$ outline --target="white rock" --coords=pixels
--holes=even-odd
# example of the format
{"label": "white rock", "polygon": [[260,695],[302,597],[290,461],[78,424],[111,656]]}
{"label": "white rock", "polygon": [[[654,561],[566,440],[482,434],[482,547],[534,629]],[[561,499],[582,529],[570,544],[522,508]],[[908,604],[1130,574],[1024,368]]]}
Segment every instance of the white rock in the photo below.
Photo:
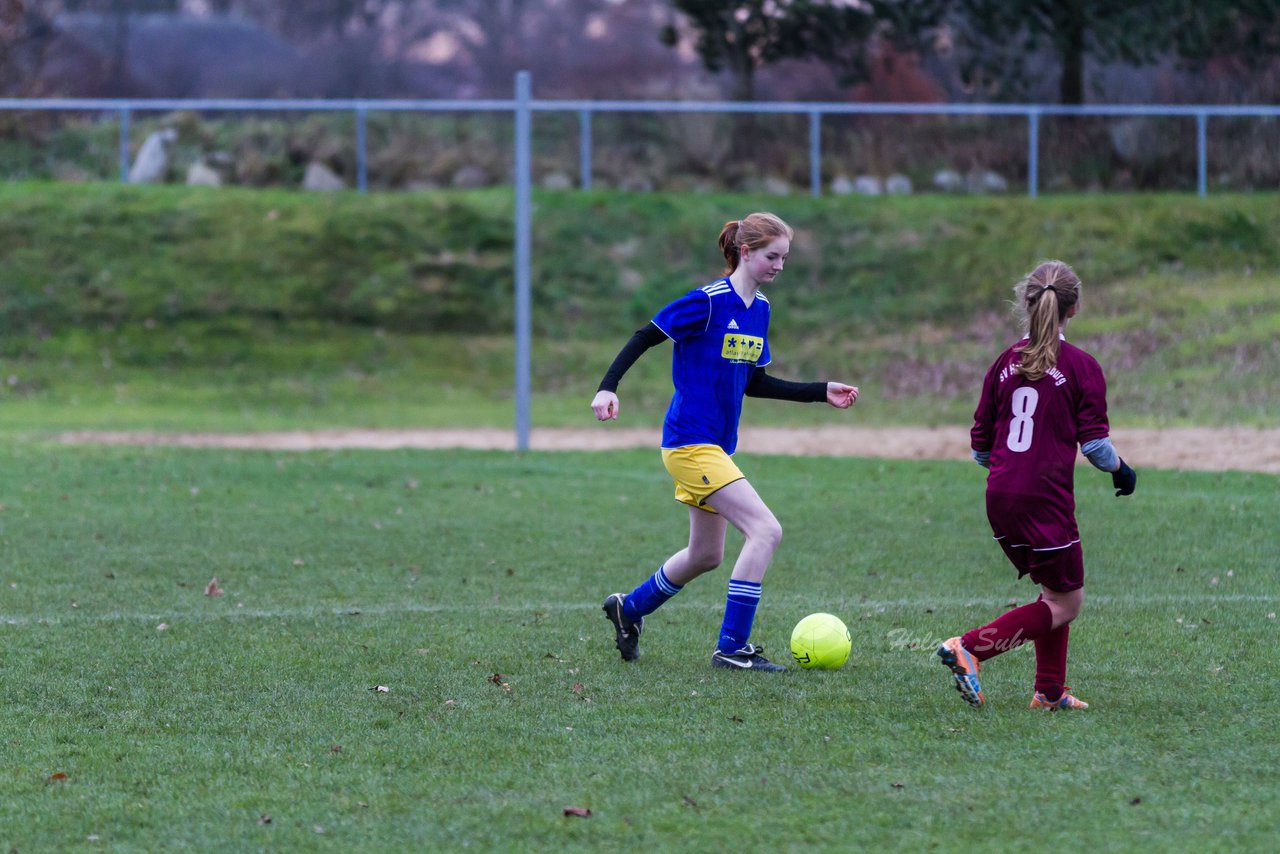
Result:
{"label": "white rock", "polygon": [[307,166],[303,181],[303,189],[326,192],[345,189],[345,184],[339,176],[322,163],[315,161],[310,161]]}
{"label": "white rock", "polygon": [[966,176],[966,189],[972,193],[1002,193],[1008,190],[1008,183],[1002,176],[990,169],[974,169]]}
{"label": "white rock", "polygon": [[169,166],[171,146],[176,142],[178,135],[174,128],[165,128],[149,135],[141,147],[130,170],[128,179],[130,183],[156,183],[164,180]]}
{"label": "white rock", "polygon": [[883,194],[884,188],[881,181],[878,177],[869,175],[859,175],[854,182],[854,191],[859,194],[871,196],[879,196]]}
{"label": "white rock", "polygon": [[888,194],[895,195],[908,195],[912,193],[913,189],[912,183],[909,177],[900,173],[896,173],[889,176],[886,180],[885,185],[885,189]]}
{"label": "white rock", "polygon": [[830,187],[832,193],[836,195],[848,195],[854,193],[854,182],[847,175],[839,175],[832,179]]}
{"label": "white rock", "polygon": [[574,188],[574,182],[572,178],[565,173],[557,171],[547,174],[542,180],[541,185],[544,189],[553,190],[568,190]]}
{"label": "white rock", "polygon": [[187,171],[186,182],[187,186],[209,186],[216,187],[221,186],[223,182],[220,173],[201,160],[192,163]]}
{"label": "white rock", "polygon": [[958,171],[951,169],[942,169],[934,173],[933,180],[934,187],[945,192],[957,192],[964,188],[965,183],[963,177]]}

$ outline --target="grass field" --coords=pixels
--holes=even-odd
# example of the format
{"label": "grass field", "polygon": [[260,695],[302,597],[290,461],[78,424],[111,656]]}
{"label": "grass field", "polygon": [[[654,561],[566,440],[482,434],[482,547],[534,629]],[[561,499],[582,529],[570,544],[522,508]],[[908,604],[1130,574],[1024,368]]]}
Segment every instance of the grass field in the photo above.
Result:
{"label": "grass field", "polygon": [[[972,414],[973,394],[992,357],[1016,335],[1006,307],[1015,280],[1047,256],[1072,261],[1085,283],[1082,310],[1067,334],[1102,361],[1119,423],[1138,426],[1275,426],[1280,387],[1280,208],[1269,195],[1047,195],[1040,199],[926,196],[882,198],[539,191],[535,196],[532,289],[534,423],[540,427],[582,424],[592,391],[620,346],[662,305],[720,272],[714,236],[724,219],[763,207],[775,209],[798,228],[787,270],[771,290],[773,371],[781,377],[850,379],[863,389],[856,420],[876,424],[964,424]],[[513,418],[511,194],[498,191],[325,195],[266,190],[0,183],[0,244],[8,250],[0,315],[0,434],[86,428],[246,430],[331,427],[508,426]],[[621,388],[629,424],[658,424],[670,390],[667,348],[639,362]],[[829,417],[810,408],[774,406],[752,412],[757,421],[805,423]]]}
{"label": "grass field", "polygon": [[[851,626],[856,654],[843,671],[765,676],[712,671],[707,662],[721,613],[727,571],[699,580],[647,622],[640,661],[622,665],[598,605],[607,592],[630,588],[682,543],[684,521],[654,452],[597,453],[367,452],[294,454],[67,447],[18,440],[0,447],[0,619],[4,640],[0,846],[26,851],[287,850],[1020,850],[1273,850],[1280,810],[1280,749],[1274,737],[1280,496],[1276,476],[1144,471],[1135,497],[1114,499],[1105,476],[1081,470],[1077,491],[1089,578],[1085,611],[1074,626],[1069,683],[1093,708],[1074,715],[1029,712],[1031,651],[1011,651],[984,670],[988,709],[967,708],[930,654],[935,643],[1030,598],[986,534],[980,469],[968,464],[749,456],[740,461],[787,531],[768,579],[754,639],[778,656],[795,621],[814,610],[834,611]],[[226,595],[204,595],[214,576]]]}
{"label": "grass field", "polygon": [[[1274,739],[1280,492],[1276,475],[1142,470],[1136,496],[1114,499],[1108,477],[1082,468],[1077,491],[1088,572],[1085,611],[1074,626],[1069,683],[1093,708],[1075,715],[1030,712],[1031,650],[1012,651],[983,670],[988,708],[967,708],[932,655],[936,643],[1032,598],[987,535],[981,470],[969,463],[766,457],[745,452],[740,462],[787,532],[768,579],[753,639],[782,660],[793,623],[812,611],[833,611],[851,626],[856,652],[842,671],[761,677],[709,668],[728,570],[699,581],[647,621],[640,661],[621,664],[599,604],[608,592],[629,590],[683,543],[686,523],[655,452],[549,453],[370,451],[306,454],[64,446],[51,438],[67,429],[250,430],[358,427],[506,427],[512,425],[511,194],[500,191],[313,196],[292,192],[31,184],[0,185],[0,240],[9,250],[0,320],[0,627],[4,639],[0,851],[887,850],[1273,850],[1280,809],[1280,747]],[[1114,426],[1275,426],[1280,387],[1280,211],[1270,197],[826,198],[539,192],[535,195],[533,425],[589,426],[589,394],[625,337],[663,303],[717,270],[713,226],[748,210],[772,206],[798,227],[794,256],[773,298],[778,375],[851,379],[863,388],[857,410],[835,419],[827,408],[749,404],[746,424],[967,425],[982,372],[1014,331],[1003,309],[1014,279],[1043,257],[1064,255],[1086,279],[1085,307],[1068,332],[1105,366]],[[668,353],[642,359],[622,386],[626,426],[657,425],[670,391]]]}

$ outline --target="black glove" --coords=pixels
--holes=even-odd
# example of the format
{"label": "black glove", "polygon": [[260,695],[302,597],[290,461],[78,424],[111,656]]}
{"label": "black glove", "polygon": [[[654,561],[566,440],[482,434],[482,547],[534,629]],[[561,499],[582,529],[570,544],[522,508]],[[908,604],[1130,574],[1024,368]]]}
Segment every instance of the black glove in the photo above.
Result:
{"label": "black glove", "polygon": [[1137,473],[1120,458],[1120,464],[1118,469],[1112,473],[1113,486],[1116,490],[1116,496],[1126,496],[1132,494],[1136,487]]}

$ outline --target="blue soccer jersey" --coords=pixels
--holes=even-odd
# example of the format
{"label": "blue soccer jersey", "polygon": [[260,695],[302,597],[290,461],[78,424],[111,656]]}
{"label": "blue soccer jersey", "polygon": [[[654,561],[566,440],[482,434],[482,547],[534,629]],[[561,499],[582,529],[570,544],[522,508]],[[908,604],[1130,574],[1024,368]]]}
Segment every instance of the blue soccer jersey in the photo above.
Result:
{"label": "blue soccer jersey", "polygon": [[754,369],[770,364],[771,358],[767,337],[771,309],[766,298],[759,293],[748,307],[725,278],[692,291],[663,308],[651,322],[673,340],[672,375],[675,390],[664,420],[662,448],[675,448],[698,444],[719,445],[728,455],[735,452],[743,398]]}

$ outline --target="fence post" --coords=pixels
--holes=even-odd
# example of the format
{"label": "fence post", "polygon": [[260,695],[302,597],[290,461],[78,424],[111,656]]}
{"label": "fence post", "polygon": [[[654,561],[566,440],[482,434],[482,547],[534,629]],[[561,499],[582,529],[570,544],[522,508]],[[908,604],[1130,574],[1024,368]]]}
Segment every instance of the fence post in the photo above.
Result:
{"label": "fence post", "polygon": [[1207,115],[1204,111],[1196,114],[1197,132],[1197,185],[1199,197],[1204,198],[1207,194]]}
{"label": "fence post", "polygon": [[1033,199],[1038,196],[1038,145],[1040,113],[1034,109],[1028,112],[1029,126],[1028,159],[1028,189],[1029,197]]}
{"label": "fence post", "polygon": [[531,127],[532,121],[530,72],[518,71],[515,82],[515,325],[516,340],[515,369],[516,425],[516,451],[526,451],[529,447],[531,400],[531,284],[530,277],[531,239]]}
{"label": "fence post", "polygon": [[821,168],[820,164],[821,148],[821,113],[814,109],[810,114],[809,130],[810,140],[810,192],[812,197],[819,197],[821,193]]}
{"label": "fence post", "polygon": [[120,123],[119,150],[118,158],[120,179],[121,183],[127,183],[129,171],[129,147],[130,125],[130,110],[126,106],[119,109]]}
{"label": "fence post", "polygon": [[592,115],[589,109],[585,108],[579,111],[580,129],[580,189],[590,191],[592,180]]}
{"label": "fence post", "polygon": [[359,192],[363,193],[367,192],[367,163],[366,140],[366,108],[359,105],[356,110],[357,185]]}

